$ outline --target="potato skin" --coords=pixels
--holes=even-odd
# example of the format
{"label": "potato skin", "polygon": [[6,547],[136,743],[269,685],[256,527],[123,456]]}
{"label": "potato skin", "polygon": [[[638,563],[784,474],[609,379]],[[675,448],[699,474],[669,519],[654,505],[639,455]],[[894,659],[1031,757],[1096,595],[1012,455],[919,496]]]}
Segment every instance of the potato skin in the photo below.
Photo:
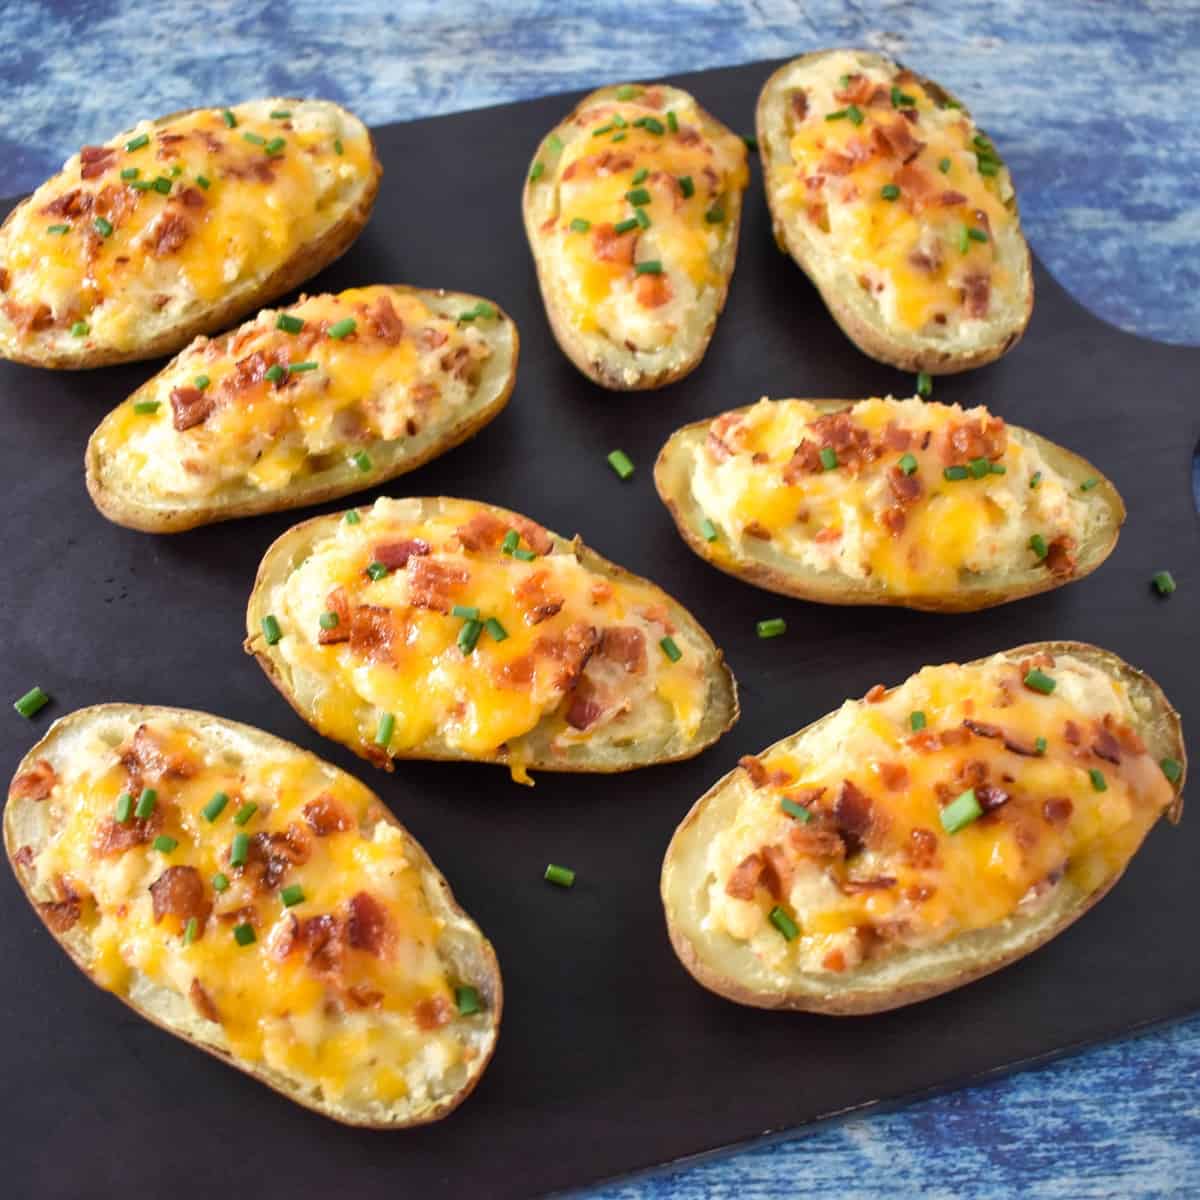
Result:
{"label": "potato skin", "polygon": [[[198,336],[213,333],[237,322],[250,313],[289,292],[341,257],[351,246],[366,225],[378,193],[382,169],[369,129],[367,134],[371,149],[372,173],[357,204],[321,235],[296,248],[290,258],[264,279],[246,283],[213,306],[174,327],[166,329],[131,350],[80,348],[80,352],[27,352],[17,348],[8,350],[0,356],[30,366],[61,370],[81,370],[146,360],[177,352]],[[198,110],[188,108],[157,118],[153,123],[158,126]],[[12,211],[0,226],[1,232],[30,201],[28,197]],[[299,97],[279,98],[299,102]]]}
{"label": "potato skin", "polygon": [[[740,714],[736,681],[722,655],[700,623],[675,599],[659,589],[675,624],[691,628],[704,640],[711,654],[710,703],[711,718],[705,717],[693,741],[672,754],[641,760],[625,758],[587,762],[566,762],[556,759],[534,759],[521,762],[527,769],[568,773],[613,773],[694,757],[714,743],[737,722]],[[269,547],[260,564],[247,606],[245,651],[254,657],[268,678],[301,719],[320,731],[311,714],[298,696],[288,667],[261,634],[261,620],[266,614],[266,591],[319,536],[345,518],[343,513],[335,513],[302,522],[284,533]],[[393,771],[393,759],[488,762],[507,767],[511,763],[505,752],[477,756],[440,744],[388,755],[372,745],[343,743],[353,752],[385,771]],[[572,553],[585,568],[615,582],[643,580],[588,548],[578,536],[569,540],[547,529],[558,553]],[[450,498],[434,497],[419,500],[424,511],[433,512]],[[516,515],[501,507],[479,503],[479,508],[504,517]]]}
{"label": "potato skin", "polygon": [[[616,98],[617,85],[610,85],[590,93],[542,139],[533,156],[525,176],[522,206],[524,224],[534,261],[545,311],[555,339],[564,354],[582,374],[601,387],[615,391],[655,390],[681,380],[698,367],[707,350],[726,302],[734,271],[741,225],[743,191],[730,193],[728,206],[729,232],[722,254],[723,280],[711,314],[677,362],[654,371],[636,365],[636,356],[624,348],[606,344],[598,354],[572,325],[569,315],[558,298],[551,273],[540,250],[545,238],[539,228],[533,209],[534,190],[529,182],[529,171],[547,153],[547,143],[552,136],[563,136],[582,111],[601,100]],[[703,121],[710,122],[734,136],[722,123],[697,104],[697,110]],[[679,89],[659,85],[667,93],[679,93]]]}
{"label": "potato skin", "polygon": [[[406,1120],[384,1122],[362,1118],[336,1104],[324,1106],[290,1090],[282,1078],[241,1062],[222,1047],[176,1027],[161,1016],[137,1006],[128,996],[113,992],[98,983],[85,958],[85,943],[54,931],[32,893],[32,871],[17,859],[16,806],[35,802],[9,799],[5,809],[3,830],[6,855],[21,890],[50,934],[91,982],[107,995],[112,995],[145,1020],[267,1086],[289,1100],[343,1125],[382,1130],[393,1130],[427,1124],[447,1116],[467,1098],[477,1085],[494,1053],[503,1007],[503,985],[494,949],[486,937],[479,936],[476,966],[487,983],[491,1035],[486,1051],[460,1091]],[[315,757],[299,747],[253,727],[199,711],[158,706],[106,703],[75,711],[55,721],[44,737],[24,756],[13,777],[30,767],[38,758],[47,757],[58,738],[90,722],[102,722],[115,718],[127,720],[133,729],[143,721],[187,719],[202,728],[225,730],[267,747],[305,757]],[[381,818],[405,833],[407,847],[420,863],[422,874],[432,878],[441,908],[451,920],[460,920],[474,927],[470,917],[459,906],[447,882],[423,848],[380,801]]]}
{"label": "potato skin", "polygon": [[[502,412],[512,395],[519,361],[520,341],[516,323],[494,302],[488,301],[497,312],[496,330],[511,343],[507,347],[497,343],[509,359],[505,378],[495,393],[480,392],[478,406],[470,409],[436,441],[409,458],[400,444],[389,456],[378,451],[379,442],[370,443],[372,469],[365,473],[349,462],[326,474],[325,481],[314,486],[312,480],[303,480],[276,493],[262,493],[231,502],[217,500],[213,504],[167,508],[141,504],[111,487],[105,480],[104,463],[98,447],[99,428],[91,435],[85,453],[85,483],[96,508],[113,523],[142,532],[165,534],[182,532],[207,524],[324,503],[378,485],[409,472],[469,440]],[[391,284],[393,292],[416,294],[437,311],[449,314],[469,309],[484,299],[472,294]],[[132,403],[143,391],[153,390],[157,375],[124,402]]]}
{"label": "potato skin", "polygon": [[[703,817],[741,768],[735,768],[715,783],[693,806],[675,831],[664,858],[660,889],[669,938],[682,965],[702,987],[733,1002],[758,1008],[809,1012],[832,1016],[854,1016],[888,1011],[954,990],[1005,967],[1046,944],[1096,905],[1120,879],[1132,857],[1096,890],[1073,903],[1059,904],[1038,916],[1009,919],[1006,927],[980,931],[967,963],[956,963],[951,951],[946,970],[882,988],[865,985],[832,992],[818,980],[803,987],[760,989],[713,967],[681,927],[672,902],[678,860]],[[1042,652],[1079,658],[1125,683],[1145,704],[1148,715],[1136,728],[1156,756],[1170,756],[1181,764],[1181,774],[1175,786],[1176,799],[1165,815],[1175,825],[1182,815],[1187,759],[1180,719],[1155,681],[1108,650],[1085,643],[1066,641],[1042,641],[1005,650],[1004,657],[1015,662]],[[801,746],[804,737],[833,716],[837,709],[763,751],[765,755],[777,746]],[[842,977],[852,984],[861,967]],[[949,947],[973,935],[963,935],[944,944]],[[892,961],[904,958],[908,952],[899,952]]]}
{"label": "potato skin", "polygon": [[[817,289],[831,316],[849,339],[867,356],[904,371],[946,375],[970,370],[997,360],[1020,341],[1032,315],[1034,291],[1031,253],[1022,232],[1013,201],[1014,229],[1024,250],[1021,285],[1025,300],[1018,318],[997,338],[965,351],[949,351],[916,337],[906,342],[852,307],[844,290],[822,279],[804,244],[791,231],[771,179],[772,135],[770,113],[774,90],[796,65],[813,62],[838,51],[830,49],[807,53],[778,68],[765,82],[756,107],[756,129],[764,175],[764,189],[772,220],[773,233],[779,248],[789,254]],[[970,117],[970,112],[953,93],[931,80],[914,72],[922,86],[937,98],[954,101]],[[859,51],[860,57],[889,68],[904,69],[904,65],[882,54]]]}
{"label": "potato skin", "polygon": [[[1080,481],[1094,477],[1100,481],[1093,493],[1111,512],[1102,538],[1086,546],[1086,554],[1081,554],[1073,575],[1056,576],[1047,571],[1027,572],[1027,580],[998,587],[959,588],[951,592],[917,597],[891,594],[871,587],[869,582],[823,574],[802,567],[741,559],[731,563],[714,553],[711,545],[700,535],[684,457],[693,443],[704,438],[714,418],[689,424],[672,434],[659,453],[654,470],[655,486],[686,544],[701,558],[723,572],[770,592],[825,604],[865,606],[894,606],[945,613],[978,611],[1044,592],[1086,577],[1102,565],[1116,545],[1126,514],[1123,500],[1112,482],[1084,458],[1022,427],[1009,425],[1008,430],[1032,441],[1057,469]],[[825,412],[833,412],[852,407],[854,400],[816,399],[808,401]],[[745,412],[750,405],[731,411]]]}

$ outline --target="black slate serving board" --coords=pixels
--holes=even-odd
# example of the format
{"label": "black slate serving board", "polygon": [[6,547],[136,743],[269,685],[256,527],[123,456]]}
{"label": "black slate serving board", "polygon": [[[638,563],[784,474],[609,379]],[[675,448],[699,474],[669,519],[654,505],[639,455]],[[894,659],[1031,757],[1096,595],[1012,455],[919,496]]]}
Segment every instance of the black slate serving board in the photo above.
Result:
{"label": "black slate serving board", "polygon": [[[651,487],[652,458],[673,428],[761,396],[911,394],[914,379],[865,359],[838,331],[800,271],[774,248],[756,167],[730,301],[704,365],[688,380],[657,394],[607,394],[584,380],[559,352],[546,328],[517,204],[532,147],[576,98],[562,96],[380,129],[377,136],[386,174],[374,217],[357,245],[308,290],[398,281],[475,291],[499,300],[519,323],[523,346],[518,385],[509,409],[476,440],[383,491],[470,496],[518,508],[664,585],[694,611],[722,646],[741,684],[742,722],[699,760],[613,777],[539,776],[535,790],[515,786],[499,768],[407,763],[385,776],[315,734],[294,715],[240,648],[245,601],[261,552],[301,514],[268,516],[160,539],[114,528],[95,513],[82,486],[82,449],[97,420],[155,369],[150,364],[63,375],[0,364],[0,470],[8,483],[0,547],[0,601],[7,627],[0,696],[15,697],[36,681],[56,699],[33,723],[0,714],[0,763],[9,771],[54,715],[111,699],[191,706],[263,726],[366,778],[423,843],[497,947],[508,994],[498,1054],[474,1096],[443,1124],[393,1135],[345,1129],[303,1110],[148,1025],[85,980],[42,929],[8,872],[0,872],[0,1042],[5,1191],[12,1196],[197,1196],[237,1193],[270,1200],[309,1195],[519,1196],[586,1185],[1010,1069],[1200,1008],[1200,961],[1193,946],[1194,865],[1200,850],[1200,824],[1158,828],[1114,895],[1046,950],[961,992],[879,1017],[842,1020],[741,1009],[698,988],[677,963],[668,945],[656,885],[668,836],[696,797],[735,763],[878,682],[897,683],[925,663],[972,658],[1031,639],[1078,638],[1107,646],[1155,675],[1185,717],[1200,712],[1193,597],[1200,586],[1189,468],[1200,425],[1194,391],[1200,352],[1150,343],[1103,326],[1039,268],[1037,309],[1025,341],[999,364],[936,384],[936,399],[987,405],[1089,456],[1117,482],[1130,514],[1117,552],[1095,576],[1067,589],[973,616],[826,608],[770,596],[712,571],[685,548]],[[734,129],[750,130],[755,96],[773,63],[697,74],[681,82]],[[562,893],[540,881],[547,860],[577,868],[575,890]],[[621,446],[638,466],[630,483],[619,483],[604,458]],[[1180,592],[1164,603],[1147,586],[1158,568],[1173,569]],[[755,619],[786,616],[786,639],[758,642]]]}

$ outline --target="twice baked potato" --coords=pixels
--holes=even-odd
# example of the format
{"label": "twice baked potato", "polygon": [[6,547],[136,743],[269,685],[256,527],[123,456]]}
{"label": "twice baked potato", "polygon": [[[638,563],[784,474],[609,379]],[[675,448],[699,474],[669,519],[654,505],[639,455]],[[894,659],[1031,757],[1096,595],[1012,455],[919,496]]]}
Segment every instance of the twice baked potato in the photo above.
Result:
{"label": "twice baked potato", "polygon": [[741,1004],[843,1015],[884,1011],[956,988],[1030,953],[1081,916],[1111,889],[1160,815],[1178,820],[1187,765],[1179,719],[1156,684],[1108,651],[1080,643],[1044,641],[970,663],[927,667],[891,691],[878,687],[739,765],[697,802],[674,835],[664,861],[661,890],[672,943],[684,965],[702,985]]}
{"label": "twice baked potato", "polygon": [[737,720],[736,683],[708,635],[683,607],[657,587],[608,562],[576,540],[568,541],[523,516],[480,502],[445,498],[381,499],[368,508],[313,519],[292,528],[267,549],[247,609],[247,648],[296,711],[317,730],[388,770],[394,758],[452,759],[503,763],[524,783],[529,769],[611,772],[695,756]]}
{"label": "twice baked potato", "polygon": [[949,374],[993,361],[1020,340],[1034,305],[1031,257],[1021,228],[1011,176],[993,144],[951,93],[877,53],[840,49],[806,54],[778,69],[763,87],[757,109],[757,131],[775,237],[816,286],[835,320],[864,354],[906,370]]}
{"label": "twice baked potato", "polygon": [[743,195],[748,182],[745,143],[677,87],[628,84],[603,88],[589,95],[541,141],[528,173],[523,200],[524,220],[550,325],[563,352],[590,380],[617,391],[656,388],[683,378],[701,362],[725,302],[735,263]]}
{"label": "twice baked potato", "polygon": [[655,485],[689,547],[719,569],[774,592],[829,604],[894,605],[937,611],[972,611],[1021,598],[1082,578],[1101,565],[1115,546],[1126,511],[1116,488],[1087,461],[1043,437],[991,415],[987,409],[890,398],[861,400],[767,400],[686,426],[671,436],[655,464]]}
{"label": "twice baked potato", "polygon": [[11,213],[0,229],[0,355],[35,366],[65,369],[89,368],[171,354],[200,334],[220,330],[317,273],[349,248],[367,221],[382,174],[368,130],[354,115],[330,101],[275,98],[250,101],[229,109],[197,109],[143,122],[100,145],[85,147]]}
{"label": "twice baked potato", "polygon": [[380,285],[305,298],[285,310],[265,310],[236,330],[211,339],[200,337],[104,419],[89,441],[86,457],[87,487],[99,510],[118,524],[152,532],[176,532],[214,521],[313,504],[370,487],[414,469],[473,435],[503,410],[514,385],[519,343],[516,325],[491,302],[459,293]]}
{"label": "twice baked potato", "polygon": [[8,791],[3,837],[17,880],[50,932],[84,972],[151,1022],[228,1063],[306,1107],[344,1123],[391,1129],[444,1117],[471,1092],[493,1053],[500,1021],[503,988],[494,952],[427,856],[372,792],[352,777],[293,745],[256,729],[190,710],[106,703],[61,718],[22,761]]}

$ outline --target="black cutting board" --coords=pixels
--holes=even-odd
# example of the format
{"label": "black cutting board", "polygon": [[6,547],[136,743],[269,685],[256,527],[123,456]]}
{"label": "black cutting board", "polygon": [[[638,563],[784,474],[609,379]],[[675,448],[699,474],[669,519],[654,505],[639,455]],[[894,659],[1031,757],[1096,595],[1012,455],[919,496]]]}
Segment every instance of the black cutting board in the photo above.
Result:
{"label": "black cutting board", "polygon": [[[686,381],[657,394],[608,394],[585,381],[557,350],[545,321],[520,221],[519,199],[532,147],[576,99],[562,96],[380,129],[384,185],[369,227],[345,258],[310,284],[310,291],[392,281],[470,290],[497,299],[519,322],[523,343],[518,386],[508,410],[473,442],[385,489],[389,494],[459,494],[514,507],[658,582],[690,606],[723,648],[741,684],[742,722],[698,760],[614,777],[539,776],[534,790],[514,786],[500,768],[403,762],[385,776],[309,730],[240,650],[244,603],[261,553],[299,514],[268,516],[163,539],[121,530],[95,513],[84,491],[81,455],[93,425],[152,371],[150,364],[65,375],[0,364],[0,472],[7,483],[0,560],[0,603],[7,631],[0,696],[14,698],[38,682],[56,702],[32,723],[0,715],[0,765],[9,771],[54,715],[109,699],[191,706],[262,726],[366,778],[425,845],[498,949],[508,996],[498,1053],[473,1098],[441,1125],[391,1134],[343,1129],[154,1029],[86,981],[42,929],[8,872],[0,871],[0,1040],[5,1189],[12,1196],[216,1196],[229,1189],[264,1200],[351,1193],[358,1197],[530,1195],[653,1167],[851,1111],[955,1085],[1200,1009],[1200,958],[1194,949],[1194,865],[1200,853],[1200,823],[1158,828],[1114,895],[1044,951],[960,992],[880,1017],[844,1020],[744,1010],[698,988],[669,948],[657,891],[661,857],[672,830],[697,796],[735,763],[878,682],[895,684],[926,663],[969,659],[1034,638],[1077,638],[1101,643],[1154,674],[1184,716],[1200,713],[1193,598],[1200,586],[1189,468],[1200,425],[1195,393],[1200,351],[1153,344],[1118,332],[1087,314],[1040,268],[1036,310],[1026,339],[998,365],[935,384],[938,400],[983,404],[1087,455],[1117,482],[1130,516],[1113,558],[1086,582],[976,616],[822,607],[775,597],[718,574],[685,549],[652,489],[651,461],[673,428],[760,397],[911,394],[913,378],[865,359],[838,331],[800,271],[774,248],[756,169],[730,301],[704,365]],[[715,115],[746,132],[769,64],[700,73],[683,81]],[[547,860],[578,870],[573,892],[540,881]],[[632,481],[619,483],[604,458],[618,446],[638,465]],[[753,623],[770,615],[788,619],[786,638],[758,642]],[[1173,570],[1180,592],[1162,602],[1148,588],[1152,572]]]}

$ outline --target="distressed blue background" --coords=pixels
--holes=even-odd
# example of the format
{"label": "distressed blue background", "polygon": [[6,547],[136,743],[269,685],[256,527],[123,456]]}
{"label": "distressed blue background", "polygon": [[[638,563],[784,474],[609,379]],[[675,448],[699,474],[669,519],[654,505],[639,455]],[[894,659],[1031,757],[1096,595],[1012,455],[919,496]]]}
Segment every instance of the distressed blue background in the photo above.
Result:
{"label": "distressed blue background", "polygon": [[[929,0],[925,3],[661,0],[656,3],[445,0],[275,0],[203,0],[157,5],[124,0],[60,3],[5,3],[0,3],[0,195],[31,189],[85,141],[101,139],[146,115],[270,94],[321,95],[346,103],[372,124],[412,118],[598,84],[781,56],[839,44],[862,44],[895,53],[957,91],[996,139],[1017,178],[1026,230],[1044,262],[1075,296],[1109,322],[1153,338],[1200,345],[1200,133],[1195,94],[1200,75],[1200,4],[1193,0],[992,4],[982,0]],[[813,1136],[598,1193],[608,1200],[747,1198],[819,1192],[850,1198],[882,1195],[1091,1197],[1200,1194],[1200,1024],[1197,1020],[1094,1051],[1054,1066],[823,1130]]]}

